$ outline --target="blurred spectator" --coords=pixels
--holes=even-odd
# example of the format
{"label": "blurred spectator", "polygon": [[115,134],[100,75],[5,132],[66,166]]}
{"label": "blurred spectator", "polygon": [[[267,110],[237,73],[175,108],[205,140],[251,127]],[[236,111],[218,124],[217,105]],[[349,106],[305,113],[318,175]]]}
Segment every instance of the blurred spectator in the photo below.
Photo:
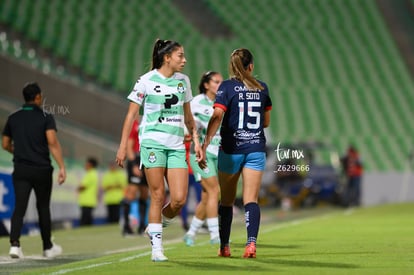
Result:
{"label": "blurred spectator", "polygon": [[343,156],[341,160],[343,171],[347,178],[346,195],[346,202],[347,206],[360,206],[361,188],[361,183],[363,171],[363,166],[358,153],[357,149],[353,146],[349,146],[348,150],[345,156]]}
{"label": "blurred spectator", "polygon": [[121,202],[124,196],[124,191],[127,184],[127,179],[125,173],[119,169],[116,163],[113,161],[109,163],[109,170],[104,173],[102,179],[102,186],[104,194],[103,201],[106,206],[107,210],[107,223],[115,223],[119,222]]}
{"label": "blurred spectator", "polygon": [[93,209],[97,206],[98,198],[98,174],[96,169],[98,164],[96,159],[92,157],[88,157],[86,161],[85,166],[86,173],[85,173],[77,190],[79,194],[78,200],[81,211],[80,224],[82,226],[88,225],[92,225],[93,221]]}

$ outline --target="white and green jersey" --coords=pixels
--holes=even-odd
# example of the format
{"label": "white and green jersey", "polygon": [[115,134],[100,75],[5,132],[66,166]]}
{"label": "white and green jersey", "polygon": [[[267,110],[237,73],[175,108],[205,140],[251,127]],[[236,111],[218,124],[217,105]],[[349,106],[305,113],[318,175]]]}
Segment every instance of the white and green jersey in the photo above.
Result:
{"label": "white and green jersey", "polygon": [[139,129],[140,145],[149,148],[172,149],[185,149],[183,142],[184,138],[184,113],[183,104],[192,100],[192,94],[190,82],[188,77],[181,73],[175,73],[172,77],[166,78],[155,69],[140,77],[135,84],[133,89],[127,99],[138,104],[143,108],[143,114]]}
{"label": "white and green jersey", "polygon": [[[191,103],[191,109],[198,129],[200,134],[201,142],[203,141],[206,135],[208,123],[214,111],[213,107],[214,101],[210,100],[207,95],[203,94],[198,94],[200,95],[195,96]],[[220,127],[213,138],[210,142],[210,144],[207,148],[207,153],[216,156],[218,155],[218,151],[221,139],[220,134]]]}

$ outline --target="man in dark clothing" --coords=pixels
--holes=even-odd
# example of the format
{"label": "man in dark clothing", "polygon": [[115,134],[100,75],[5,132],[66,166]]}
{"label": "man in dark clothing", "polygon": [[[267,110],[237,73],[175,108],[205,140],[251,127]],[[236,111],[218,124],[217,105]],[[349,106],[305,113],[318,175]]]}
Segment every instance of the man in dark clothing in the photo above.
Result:
{"label": "man in dark clothing", "polygon": [[9,116],[3,131],[2,138],[2,147],[13,155],[14,170],[12,174],[15,198],[15,207],[11,222],[10,242],[11,246],[9,254],[12,258],[22,258],[23,256],[19,241],[23,224],[23,219],[25,214],[32,189],[34,190],[36,198],[36,205],[38,213],[41,235],[43,243],[43,255],[48,258],[56,257],[62,253],[62,248],[58,245],[51,242],[51,224],[50,203],[53,179],[52,178],[53,168],[51,164],[50,152],[59,166],[58,183],[61,184],[66,180],[66,173],[60,144],[57,138],[55,121],[52,115],[45,112],[40,108],[42,101],[42,97],[41,90],[37,83],[27,83],[23,89],[23,95],[25,102],[21,109],[13,113]]}

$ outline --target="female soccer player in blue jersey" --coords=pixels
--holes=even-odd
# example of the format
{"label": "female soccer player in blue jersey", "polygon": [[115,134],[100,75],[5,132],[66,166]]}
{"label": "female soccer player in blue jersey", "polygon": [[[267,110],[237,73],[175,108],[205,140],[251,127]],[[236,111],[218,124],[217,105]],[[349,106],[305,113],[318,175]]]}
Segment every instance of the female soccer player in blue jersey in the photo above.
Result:
{"label": "female soccer player in blue jersey", "polygon": [[[196,127],[191,111],[190,102],[192,98],[192,93],[189,78],[181,72],[186,62],[183,48],[178,42],[167,40],[157,40],[154,45],[152,57],[152,70],[139,78],[128,98],[130,102],[122,130],[122,136],[116,158],[118,165],[122,166],[126,158],[127,142],[133,121],[137,116],[141,107],[144,108],[139,130],[139,138],[141,143],[140,152],[141,161],[144,167],[150,191],[150,206],[148,218],[149,223],[146,231],[151,240],[153,261],[168,261],[163,252],[162,235],[163,228],[180,212],[181,207],[185,204],[188,190],[188,175],[184,143],[184,126],[192,135],[197,159],[202,159],[202,152],[199,142]],[[164,179],[167,179],[170,195],[170,202],[164,206],[165,196],[165,188]]]}
{"label": "female soccer player in blue jersey", "polygon": [[219,256],[230,257],[229,240],[233,215],[233,209],[237,188],[238,179],[242,174],[243,200],[247,233],[247,241],[243,258],[256,258],[256,243],[260,221],[260,209],[258,203],[258,196],[266,161],[265,150],[266,141],[264,131],[270,122],[270,112],[272,105],[267,86],[264,82],[258,80],[252,76],[254,66],[252,53],[247,49],[241,48],[233,51],[230,60],[230,78],[222,82],[219,88],[214,105],[214,112],[209,122],[206,137],[202,147],[204,152],[200,167],[206,167],[205,152],[220,125],[221,144],[218,156],[218,174],[221,191],[221,199],[219,207],[220,225],[220,245]]}

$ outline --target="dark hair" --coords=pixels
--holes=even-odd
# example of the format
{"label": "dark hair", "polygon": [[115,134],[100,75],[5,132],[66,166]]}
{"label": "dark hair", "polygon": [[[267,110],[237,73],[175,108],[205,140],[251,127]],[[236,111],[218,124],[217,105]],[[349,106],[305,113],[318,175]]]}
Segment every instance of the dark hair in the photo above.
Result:
{"label": "dark hair", "polygon": [[244,48],[240,48],[233,51],[231,55],[229,67],[230,77],[238,80],[244,83],[245,86],[250,90],[263,90],[263,87],[251,74],[247,72],[248,66],[253,63],[253,55],[249,50]]}
{"label": "dark hair", "polygon": [[220,73],[213,71],[209,71],[205,73],[204,73],[201,78],[199,85],[199,92],[200,94],[204,94],[206,93],[206,89],[204,85],[204,84],[209,82],[215,74],[216,75]]}
{"label": "dark hair", "polygon": [[35,100],[36,95],[41,94],[41,90],[39,86],[36,82],[26,83],[23,89],[23,95],[25,102],[31,102]]}
{"label": "dark hair", "polygon": [[92,167],[95,168],[98,166],[98,162],[96,158],[92,157],[88,157],[87,159],[87,163],[91,164]]}
{"label": "dark hair", "polygon": [[157,39],[155,42],[152,55],[152,63],[151,70],[155,69],[159,69],[163,64],[165,54],[170,55],[177,47],[181,47],[181,45],[177,42],[169,40],[163,40]]}

